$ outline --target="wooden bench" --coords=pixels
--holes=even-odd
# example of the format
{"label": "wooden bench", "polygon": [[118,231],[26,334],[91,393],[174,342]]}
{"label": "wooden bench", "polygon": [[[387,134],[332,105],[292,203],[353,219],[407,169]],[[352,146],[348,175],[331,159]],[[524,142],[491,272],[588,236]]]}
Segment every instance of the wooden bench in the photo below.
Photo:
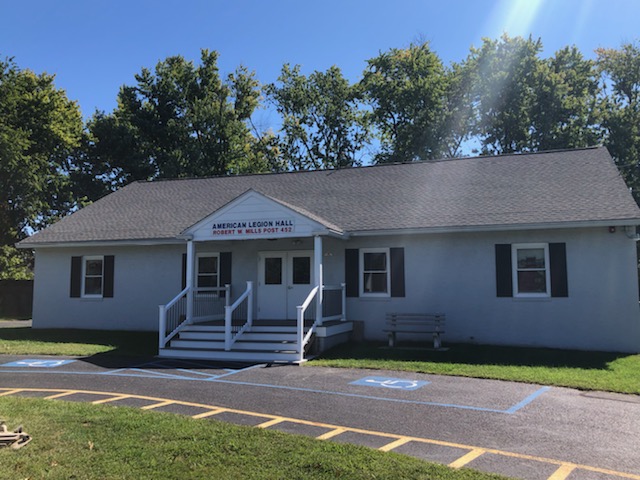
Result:
{"label": "wooden bench", "polygon": [[386,320],[387,328],[383,331],[388,332],[389,347],[394,347],[396,343],[396,333],[409,333],[414,334],[423,333],[432,334],[434,349],[439,349],[441,346],[440,334],[444,333],[444,328],[446,317],[444,313],[428,314],[404,313],[387,313]]}

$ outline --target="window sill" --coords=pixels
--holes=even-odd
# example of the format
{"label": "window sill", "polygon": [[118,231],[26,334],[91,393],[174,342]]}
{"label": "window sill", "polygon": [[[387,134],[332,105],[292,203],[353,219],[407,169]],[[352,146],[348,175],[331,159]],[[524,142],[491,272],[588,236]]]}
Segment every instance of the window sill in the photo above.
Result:
{"label": "window sill", "polygon": [[553,299],[549,296],[538,296],[540,297],[534,296],[515,296],[511,299],[516,302],[549,302]]}

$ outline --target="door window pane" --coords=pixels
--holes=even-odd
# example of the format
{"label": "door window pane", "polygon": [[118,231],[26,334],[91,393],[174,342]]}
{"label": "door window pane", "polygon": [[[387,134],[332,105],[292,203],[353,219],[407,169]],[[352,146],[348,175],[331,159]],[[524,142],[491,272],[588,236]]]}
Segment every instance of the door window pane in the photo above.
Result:
{"label": "door window pane", "polygon": [[293,275],[292,282],[295,285],[309,285],[311,282],[311,261],[310,257],[293,257],[292,260]]}
{"label": "door window pane", "polygon": [[265,285],[282,285],[282,258],[278,257],[266,257],[265,260],[265,277],[264,281]]}

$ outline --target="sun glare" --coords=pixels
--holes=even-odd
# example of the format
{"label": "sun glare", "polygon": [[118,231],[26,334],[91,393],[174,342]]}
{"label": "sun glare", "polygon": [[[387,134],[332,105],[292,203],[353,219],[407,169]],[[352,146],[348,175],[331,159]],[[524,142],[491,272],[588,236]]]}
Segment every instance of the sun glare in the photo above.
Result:
{"label": "sun glare", "polygon": [[488,22],[488,30],[492,38],[496,38],[505,33],[511,36],[520,36],[527,37],[531,32],[531,27],[544,4],[546,0],[500,0],[496,5],[491,13]]}

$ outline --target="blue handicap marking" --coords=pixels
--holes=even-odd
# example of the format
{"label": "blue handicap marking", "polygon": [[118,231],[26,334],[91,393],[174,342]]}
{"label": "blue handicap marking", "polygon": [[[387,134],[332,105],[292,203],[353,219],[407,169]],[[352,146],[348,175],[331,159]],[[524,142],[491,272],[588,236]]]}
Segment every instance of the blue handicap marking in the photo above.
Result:
{"label": "blue handicap marking", "polygon": [[369,376],[350,383],[353,385],[368,386],[373,387],[393,389],[408,391],[418,389],[431,382],[385,377],[373,376]]}
{"label": "blue handicap marking", "polygon": [[74,362],[76,360],[50,360],[28,359],[20,360],[1,365],[4,367],[25,367],[30,368],[52,368],[60,366]]}

